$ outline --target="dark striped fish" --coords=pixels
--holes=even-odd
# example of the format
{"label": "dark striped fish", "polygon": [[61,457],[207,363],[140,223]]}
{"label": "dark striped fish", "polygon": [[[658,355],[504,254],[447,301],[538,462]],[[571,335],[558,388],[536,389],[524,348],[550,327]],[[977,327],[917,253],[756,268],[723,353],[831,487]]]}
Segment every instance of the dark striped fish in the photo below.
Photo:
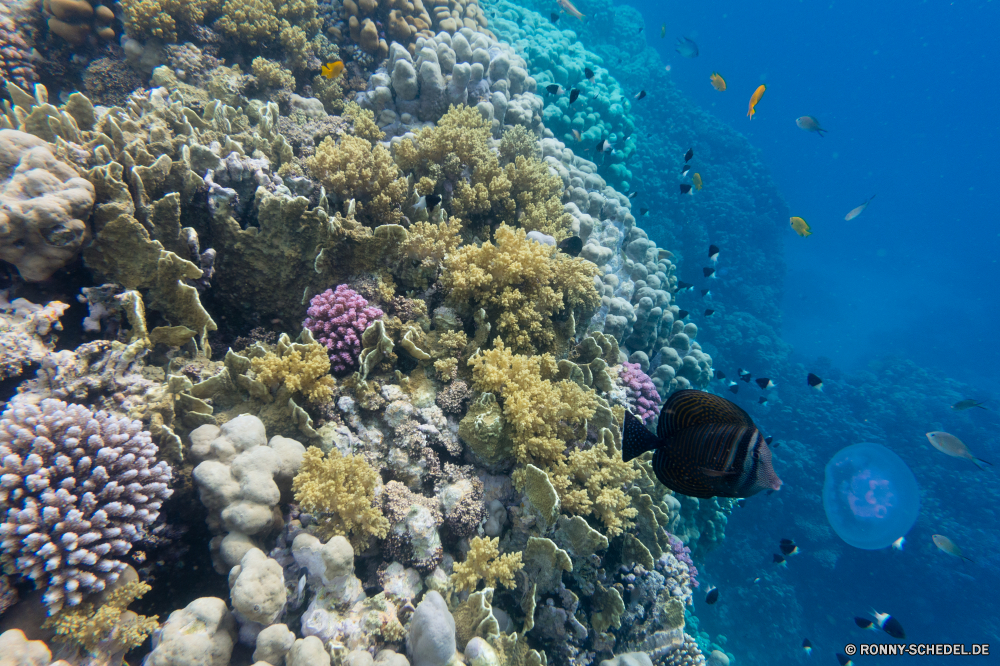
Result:
{"label": "dark striped fish", "polygon": [[626,411],[622,450],[623,460],[629,461],[648,451],[654,451],[653,470],[659,481],[672,490],[691,497],[708,498],[716,496],[733,497],[746,497],[766,489],[777,490],[783,484],[773,470],[770,450],[748,413],[728,400],[706,392],[688,389],[676,392],[669,397],[660,413],[656,435],[651,434],[634,415]]}

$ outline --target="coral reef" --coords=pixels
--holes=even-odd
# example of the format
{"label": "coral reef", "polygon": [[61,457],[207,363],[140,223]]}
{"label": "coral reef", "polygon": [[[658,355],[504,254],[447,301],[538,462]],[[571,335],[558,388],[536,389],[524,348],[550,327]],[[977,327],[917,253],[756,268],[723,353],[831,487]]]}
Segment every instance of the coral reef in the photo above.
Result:
{"label": "coral reef", "polygon": [[361,336],[372,322],[382,317],[384,313],[378,308],[369,306],[368,301],[346,285],[337,285],[335,290],[327,290],[311,298],[307,312],[308,316],[303,323],[303,327],[311,331],[316,340],[329,351],[333,372],[343,373],[356,368],[361,351]]}
{"label": "coral reef", "polygon": [[48,356],[54,346],[55,338],[53,331],[63,330],[59,320],[69,305],[58,301],[53,301],[43,306],[36,305],[24,299],[16,299],[12,302],[7,302],[4,292],[0,292],[0,379],[19,376],[25,367],[31,363],[39,363]]}
{"label": "coral reef", "polygon": [[84,593],[98,592],[117,579],[126,566],[122,560],[156,520],[163,501],[170,497],[171,468],[164,462],[156,462],[157,449],[139,421],[131,421],[53,399],[44,399],[38,406],[22,398],[14,398],[4,412],[0,424],[0,456],[3,484],[0,506],[5,515],[1,530],[4,568],[27,576],[46,589],[44,600],[51,612],[81,603]]}
{"label": "coral reef", "polygon": [[520,552],[500,554],[498,546],[499,538],[488,538],[474,537],[470,543],[470,549],[465,561],[454,565],[452,581],[457,590],[475,591],[481,581],[488,588],[494,587],[498,584],[508,588],[516,587],[515,574],[523,568],[522,556]]}

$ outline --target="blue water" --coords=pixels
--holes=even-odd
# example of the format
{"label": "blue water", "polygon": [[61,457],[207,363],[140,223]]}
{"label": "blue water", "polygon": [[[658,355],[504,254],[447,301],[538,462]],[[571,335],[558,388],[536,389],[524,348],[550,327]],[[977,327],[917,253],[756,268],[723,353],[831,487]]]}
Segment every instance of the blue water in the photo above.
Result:
{"label": "blue water", "polygon": [[[922,433],[937,428],[956,433],[985,459],[1000,458],[998,402],[988,403],[994,411],[955,412],[947,406],[963,397],[995,398],[1000,359],[995,333],[1000,317],[1000,237],[996,207],[998,132],[994,121],[1000,60],[995,55],[995,34],[1000,25],[1000,3],[739,2],[708,0],[704,2],[635,2],[646,23],[641,34],[671,68],[667,75],[684,97],[749,139],[792,214],[807,219],[814,235],[802,239],[784,224],[780,246],[759,238],[783,274],[780,313],[768,322],[792,348],[771,365],[717,336],[718,358],[732,377],[735,363],[758,361],[754,372],[783,378],[776,407],[757,408],[755,386],[736,398],[778,442],[775,467],[787,484],[776,496],[753,498],[731,516],[724,544],[706,558],[703,578],[723,591],[718,605],[697,604],[698,624],[743,664],[807,664],[800,646],[806,636],[815,644],[814,663],[831,664],[849,642],[897,642],[880,632],[862,632],[851,619],[874,610],[896,614],[908,632],[907,642],[1000,643],[1000,606],[991,598],[1000,587],[996,507],[1000,479],[929,448]],[[911,466],[921,487],[922,511],[903,551],[861,551],[842,542],[828,528],[820,501],[824,464],[843,446],[870,439],[887,445]],[[934,548],[930,535],[949,533],[976,562],[959,561]],[[780,570],[770,563],[780,538],[794,538],[804,550]],[[673,50],[678,35],[697,41],[701,56],[687,60]],[[814,115],[830,133],[823,137],[798,129],[796,117]],[[810,393],[801,379],[810,370],[827,378],[825,394]],[[768,87],[752,122],[746,117],[749,95],[763,82]],[[861,217],[845,222],[844,215],[873,195],[877,196]],[[725,76],[729,90],[717,93],[708,81],[714,70]],[[856,664],[893,664],[893,657],[858,657]],[[700,264],[688,259],[680,274],[696,273]],[[951,663],[956,658],[926,657],[924,663]],[[646,114],[644,127],[655,127],[659,118]],[[654,175],[638,171],[634,187]],[[977,663],[1000,663],[994,656],[976,658]]]}

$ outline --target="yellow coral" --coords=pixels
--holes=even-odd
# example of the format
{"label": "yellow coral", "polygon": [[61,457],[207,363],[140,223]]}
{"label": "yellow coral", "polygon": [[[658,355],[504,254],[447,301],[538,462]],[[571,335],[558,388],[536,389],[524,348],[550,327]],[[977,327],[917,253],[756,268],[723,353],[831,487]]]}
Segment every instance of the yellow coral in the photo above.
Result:
{"label": "yellow coral", "polygon": [[334,379],[330,374],[330,361],[326,350],[316,342],[308,345],[294,344],[283,350],[279,349],[277,353],[270,351],[263,356],[251,358],[251,367],[255,374],[257,380],[272,388],[278,385],[284,385],[289,391],[303,393],[311,402],[320,403],[328,401],[331,397],[336,384]]}
{"label": "yellow coral", "polygon": [[336,535],[347,536],[358,550],[367,549],[371,537],[382,539],[388,534],[389,523],[375,503],[375,491],[381,482],[379,475],[360,455],[343,456],[334,448],[324,457],[322,450],[316,447],[309,447],[304,455],[302,464],[293,481],[293,493],[302,510],[312,514],[319,519],[319,526],[324,539]]}
{"label": "yellow coral", "polygon": [[277,62],[261,57],[257,57],[252,62],[251,67],[253,75],[257,78],[264,87],[280,90],[294,90],[295,86],[295,79],[291,71],[284,68]]}
{"label": "yellow coral", "polygon": [[166,42],[177,42],[178,27],[189,28],[203,23],[206,10],[210,10],[215,4],[214,0],[121,0],[127,32],[131,35],[137,37],[148,35]]}
{"label": "yellow coral", "polygon": [[564,184],[560,177],[550,172],[548,165],[534,157],[517,155],[512,163],[504,166],[504,175],[510,183],[511,196],[516,203],[519,214],[518,224],[527,231],[536,230],[555,237],[557,241],[567,237],[573,217],[565,211],[561,200]]}
{"label": "yellow coral", "polygon": [[231,41],[253,46],[273,40],[280,33],[281,23],[274,6],[270,0],[225,0],[222,6],[220,18],[215,22],[214,27]]}
{"label": "yellow coral", "polygon": [[488,538],[474,537],[470,543],[470,549],[465,562],[454,564],[451,580],[458,591],[475,591],[480,581],[484,582],[486,587],[495,587],[499,584],[511,589],[516,587],[515,574],[522,569],[521,552],[499,554],[499,538]]}
{"label": "yellow coral", "polygon": [[126,610],[131,603],[146,594],[152,588],[147,584],[137,580],[122,585],[107,595],[105,602],[95,611],[93,604],[82,604],[75,607],[65,608],[45,621],[41,627],[53,629],[63,640],[75,643],[90,652],[97,650],[102,642],[111,640],[120,650],[128,651],[142,644],[148,635],[158,628],[158,616],[145,617]]}
{"label": "yellow coral", "polygon": [[452,304],[469,304],[486,309],[492,321],[497,322],[496,331],[515,351],[531,352],[552,348],[556,340],[552,317],[568,309],[580,321],[599,304],[600,298],[593,282],[599,270],[593,263],[558,252],[553,247],[527,240],[525,230],[502,225],[495,233],[496,244],[486,242],[480,246],[468,245],[448,254],[441,280],[448,292],[447,297]]}
{"label": "yellow coral", "polygon": [[399,223],[402,215],[400,207],[408,192],[407,181],[401,175],[389,152],[381,145],[373,146],[368,140],[356,136],[346,135],[337,143],[330,137],[325,138],[317,148],[315,154],[306,160],[306,165],[312,176],[320,181],[328,190],[334,192],[344,203],[353,198],[356,202],[356,217],[371,226]]}
{"label": "yellow coral", "polygon": [[444,359],[436,360],[434,363],[435,370],[437,373],[439,379],[446,382],[456,377],[457,373],[458,361],[454,358],[446,358]]}
{"label": "yellow coral", "polygon": [[451,106],[446,114],[433,126],[424,128],[417,132],[415,139],[405,139],[396,146],[396,156],[403,171],[427,172],[431,165],[444,164],[449,157],[459,172],[447,174],[452,177],[459,176],[462,163],[473,170],[496,161],[496,157],[489,148],[490,132],[490,123],[486,121],[475,107],[463,106]]}
{"label": "yellow coral", "polygon": [[535,157],[539,152],[538,139],[532,132],[522,125],[517,125],[505,131],[501,137],[498,148],[501,161],[505,164],[514,162],[517,156],[528,158]]}
{"label": "yellow coral", "polygon": [[384,139],[385,135],[377,125],[375,121],[374,113],[370,110],[361,108],[356,102],[349,102],[345,105],[343,115],[352,121],[352,130],[354,135],[367,140],[374,145],[375,143]]}
{"label": "yellow coral", "polygon": [[460,245],[462,224],[458,218],[453,217],[439,223],[419,221],[411,225],[408,231],[408,240],[400,247],[402,258],[398,270],[400,277],[411,285],[420,288],[425,288],[437,278],[438,269],[446,256]]}
{"label": "yellow coral", "polygon": [[476,390],[492,393],[501,398],[504,418],[515,430],[513,437],[516,460],[521,463],[531,463],[542,467],[562,460],[567,440],[584,435],[581,431],[586,422],[595,414],[597,406],[596,395],[570,380],[552,381],[558,370],[555,359],[549,354],[531,356],[515,354],[498,339],[494,349],[479,352],[470,359],[469,363],[473,368],[473,379]]}

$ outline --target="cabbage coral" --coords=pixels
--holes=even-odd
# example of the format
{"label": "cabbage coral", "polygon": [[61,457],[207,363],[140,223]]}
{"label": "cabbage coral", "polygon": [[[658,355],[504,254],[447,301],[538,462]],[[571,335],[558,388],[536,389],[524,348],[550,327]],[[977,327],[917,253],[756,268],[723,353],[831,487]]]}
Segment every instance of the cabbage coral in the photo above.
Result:
{"label": "cabbage coral", "polygon": [[560,314],[565,318],[572,313],[578,322],[587,317],[601,300],[593,282],[599,271],[593,263],[558,252],[554,247],[527,240],[525,231],[502,225],[496,231],[495,242],[461,247],[447,257],[441,280],[448,293],[448,300],[457,306],[467,304],[486,310],[491,322],[496,322],[496,333],[516,352],[533,352],[550,349],[557,343],[553,317]]}
{"label": "cabbage coral", "polygon": [[374,146],[367,140],[358,136],[344,135],[339,144],[330,137],[325,138],[317,148],[315,154],[307,159],[306,165],[310,173],[343,202],[354,199],[356,203],[356,217],[371,226],[399,223],[402,215],[400,207],[408,192],[407,180],[402,176],[389,152],[381,145]]}

